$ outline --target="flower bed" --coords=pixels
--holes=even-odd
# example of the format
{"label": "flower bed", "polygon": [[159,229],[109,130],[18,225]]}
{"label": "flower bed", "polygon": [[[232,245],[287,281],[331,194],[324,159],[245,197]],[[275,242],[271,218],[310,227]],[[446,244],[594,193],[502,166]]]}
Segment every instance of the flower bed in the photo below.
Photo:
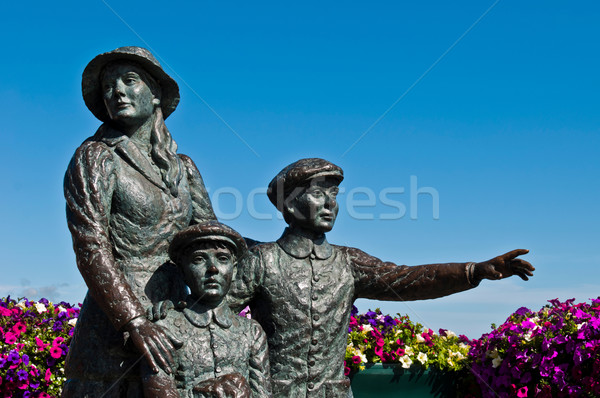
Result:
{"label": "flower bed", "polygon": [[348,342],[344,364],[347,375],[365,368],[366,363],[399,363],[404,369],[415,368],[427,369],[431,367],[445,371],[458,371],[462,369],[468,364],[469,340],[465,335],[458,336],[449,330],[441,329],[436,334],[433,330],[424,328],[421,324],[411,322],[408,317],[399,315],[395,318],[382,314],[379,309],[359,315],[357,308],[353,306],[349,329]]}
{"label": "flower bed", "polygon": [[24,398],[45,397],[59,397],[64,380],[64,361],[77,317],[80,309],[64,302],[53,304],[44,299],[36,302],[25,299],[17,301],[8,298],[0,300],[0,397]]}
{"label": "flower bed", "polygon": [[551,305],[547,305],[539,311],[534,312],[526,308],[520,308],[501,325],[491,332],[472,342],[473,346],[470,352],[473,361],[472,365],[473,373],[479,375],[478,381],[481,387],[483,397],[600,397],[600,298],[592,300],[591,304],[581,303],[573,305],[574,299],[563,302],[556,300],[550,300]]}
{"label": "flower bed", "polygon": [[[505,323],[474,341],[441,328],[437,333],[411,321],[405,316],[390,317],[377,310],[361,314],[354,307],[351,316],[345,360],[345,373],[352,377],[365,368],[377,373],[388,369],[397,384],[398,376],[407,376],[412,384],[431,372],[439,380],[449,374],[457,382],[459,395],[466,397],[600,397],[600,298],[587,303],[574,304],[572,299],[562,303],[555,299],[537,313],[522,307],[509,317]],[[24,299],[17,302],[9,298],[0,300],[0,397],[58,397],[64,381],[64,361],[79,309],[66,303],[53,304],[44,299],[37,302]]]}

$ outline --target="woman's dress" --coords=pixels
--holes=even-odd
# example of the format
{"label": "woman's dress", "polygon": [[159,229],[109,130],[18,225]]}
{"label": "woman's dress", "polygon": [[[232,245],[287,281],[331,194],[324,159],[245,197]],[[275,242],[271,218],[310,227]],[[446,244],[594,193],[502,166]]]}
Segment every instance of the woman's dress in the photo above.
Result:
{"label": "woman's dress", "polygon": [[94,136],[85,141],[77,150],[66,172],[64,186],[67,203],[67,221],[72,234],[78,267],[90,289],[84,301],[67,358],[65,374],[68,379],[64,386],[63,397],[142,397],[138,363],[141,356],[127,340],[127,336],[120,330],[130,319],[145,315],[146,309],[153,303],[167,299],[175,301],[186,294],[185,287],[177,269],[168,259],[168,246],[173,236],[186,226],[215,218],[201,175],[189,157],[179,154],[182,172],[176,196],[172,195],[162,180],[159,168],[152,161],[152,156],[128,138],[103,125]]}

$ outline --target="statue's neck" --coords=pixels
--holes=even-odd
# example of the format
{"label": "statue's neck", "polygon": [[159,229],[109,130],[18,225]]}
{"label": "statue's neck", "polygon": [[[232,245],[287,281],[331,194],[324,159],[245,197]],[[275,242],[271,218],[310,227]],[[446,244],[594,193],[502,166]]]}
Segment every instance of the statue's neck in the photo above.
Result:
{"label": "statue's neck", "polygon": [[305,237],[314,241],[321,238],[325,235],[323,232],[311,230],[294,225],[290,225],[289,228],[291,232],[295,234],[300,236]]}

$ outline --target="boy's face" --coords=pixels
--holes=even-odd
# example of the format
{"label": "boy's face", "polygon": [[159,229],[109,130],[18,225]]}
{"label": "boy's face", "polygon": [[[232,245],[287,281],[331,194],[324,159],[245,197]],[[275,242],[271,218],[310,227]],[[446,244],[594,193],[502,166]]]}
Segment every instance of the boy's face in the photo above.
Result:
{"label": "boy's face", "polygon": [[214,247],[203,245],[190,248],[182,260],[181,266],[186,284],[188,285],[191,291],[192,295],[196,297],[202,302],[212,303],[219,302],[224,298],[229,290],[231,283],[234,264],[234,257],[229,249],[225,247]]}
{"label": "boy's face", "polygon": [[293,200],[288,210],[292,217],[291,225],[311,231],[323,233],[328,232],[333,228],[339,208],[336,198],[339,191],[338,186],[339,182],[336,178],[327,177],[311,180],[309,186],[303,190],[301,194]]}

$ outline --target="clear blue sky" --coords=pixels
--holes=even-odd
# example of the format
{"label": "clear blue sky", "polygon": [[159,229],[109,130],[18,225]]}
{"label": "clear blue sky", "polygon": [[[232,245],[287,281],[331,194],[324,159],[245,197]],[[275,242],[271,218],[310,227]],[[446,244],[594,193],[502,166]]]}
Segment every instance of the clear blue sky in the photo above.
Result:
{"label": "clear blue sky", "polygon": [[[600,218],[597,202],[600,195],[600,50],[600,4],[595,1],[481,1],[345,2],[334,5],[321,2],[240,2],[226,5],[204,2],[99,1],[9,2],[3,5],[0,28],[3,39],[0,85],[2,155],[0,159],[0,251],[0,294],[82,302],[86,289],[77,270],[65,219],[61,179],[75,148],[101,124],[86,108],[81,97],[81,72],[94,55],[128,44],[149,47],[181,87],[181,105],[166,122],[181,150],[195,161],[216,201],[222,220],[246,235],[266,242],[278,238],[284,225],[264,195],[251,196],[254,189],[264,188],[279,169],[301,157],[323,157],[340,165],[345,171],[338,221],[329,242],[357,247],[383,259],[409,265],[457,261],[481,261],[515,248],[531,249],[526,258],[537,267],[536,276],[527,283],[515,278],[499,282],[484,281],[478,289],[434,301],[386,304],[359,302],[361,311],[380,305],[386,312],[402,312],[435,329],[445,327],[475,338],[522,305],[537,309],[552,298],[585,300],[600,295]],[[434,198],[426,193],[411,201],[411,175],[419,188],[434,188],[439,198],[439,219],[434,219]],[[392,188],[386,195],[406,208],[406,214],[379,199],[380,192]],[[373,192],[375,205],[358,207],[356,201],[367,198]]]}

